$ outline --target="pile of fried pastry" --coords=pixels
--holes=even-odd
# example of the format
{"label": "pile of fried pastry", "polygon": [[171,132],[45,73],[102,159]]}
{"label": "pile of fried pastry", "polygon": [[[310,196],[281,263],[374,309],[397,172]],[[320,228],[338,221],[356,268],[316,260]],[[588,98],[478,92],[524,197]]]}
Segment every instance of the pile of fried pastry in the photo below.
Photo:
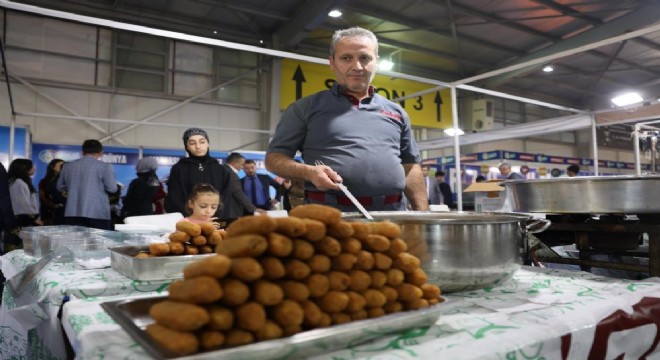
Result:
{"label": "pile of fried pastry", "polygon": [[226,234],[225,229],[216,229],[215,224],[210,222],[197,224],[187,220],[183,220],[176,223],[176,231],[169,235],[169,242],[163,243],[150,243],[148,252],[141,251],[134,257],[139,258],[147,258],[161,256],[210,254],[215,252],[215,246],[217,246]]}
{"label": "pile of fried pastry", "polygon": [[309,203],[291,209],[289,217],[249,216],[238,219],[227,228],[226,236],[214,247],[216,254],[191,263],[184,268],[183,277],[170,285],[168,298],[153,305],[149,312],[155,323],[147,327],[146,331],[156,343],[174,355],[187,355],[203,351],[227,348],[294,335],[302,331],[383,316],[390,313],[424,308],[442,301],[439,286],[427,283],[427,276],[420,266],[420,260],[406,252],[406,242],[399,238],[401,231],[399,225],[389,222],[344,222],[338,209]]}

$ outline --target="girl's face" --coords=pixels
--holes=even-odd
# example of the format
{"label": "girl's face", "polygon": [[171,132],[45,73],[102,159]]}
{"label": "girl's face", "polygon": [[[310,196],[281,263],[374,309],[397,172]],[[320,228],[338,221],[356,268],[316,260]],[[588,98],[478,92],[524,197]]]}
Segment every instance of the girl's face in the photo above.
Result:
{"label": "girl's face", "polygon": [[218,195],[213,193],[202,193],[198,194],[195,200],[189,200],[188,205],[192,212],[191,218],[194,218],[200,220],[207,220],[211,218],[216,212],[218,208],[220,203],[220,199]]}
{"label": "girl's face", "polygon": [[59,174],[64,163],[62,162],[57,162],[59,163],[54,164],[53,169],[55,173],[55,174]]}
{"label": "girl's face", "polygon": [[201,135],[194,135],[189,138],[186,144],[186,148],[193,156],[197,156],[199,157],[204,156],[208,152],[209,146],[207,139]]}
{"label": "girl's face", "polygon": [[30,170],[29,169],[28,176],[32,176],[34,175],[36,171],[36,166],[35,168],[34,164]]}

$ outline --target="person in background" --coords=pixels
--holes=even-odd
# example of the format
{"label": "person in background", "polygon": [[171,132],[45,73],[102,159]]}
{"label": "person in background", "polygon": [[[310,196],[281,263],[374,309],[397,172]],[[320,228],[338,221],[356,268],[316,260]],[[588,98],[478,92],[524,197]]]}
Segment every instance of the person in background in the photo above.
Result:
{"label": "person in background", "polygon": [[580,170],[579,166],[577,165],[571,165],[567,167],[566,173],[568,177],[573,177],[577,176]]}
{"label": "person in background", "polygon": [[56,187],[60,172],[65,160],[61,159],[53,159],[48,163],[46,175],[38,184],[40,205],[40,216],[43,224],[46,225],[61,224],[63,220],[64,208],[65,203],[63,198],[58,192]]}
{"label": "person in background", "polygon": [[453,200],[453,196],[450,185],[445,182],[445,178],[446,174],[442,171],[438,171],[436,174],[436,182],[438,186],[440,192],[442,196],[442,204],[446,205],[450,208],[455,208],[455,204]]}
{"label": "person in background", "polygon": [[[3,246],[0,250],[0,254],[4,254],[6,252],[5,247],[6,241],[8,241],[13,231],[17,236],[17,231],[15,231],[15,222],[10,195],[9,186],[9,177],[4,165],[0,162],[0,242]],[[4,276],[0,281],[0,283],[4,282]]]}
{"label": "person in background", "polygon": [[165,193],[156,173],[159,164],[155,158],[141,158],[136,165],[137,178],[130,182],[126,195],[123,199],[123,204],[121,214],[122,219],[129,216],[134,216],[151,215],[155,214],[156,202],[162,202],[165,196]]}
{"label": "person in background", "polygon": [[[212,222],[216,219],[215,215],[220,209],[222,207],[220,193],[212,185],[204,183],[199,183],[193,186],[186,204],[187,208],[187,217],[179,221],[188,221],[199,224],[199,223]],[[215,223],[217,227],[220,224]]]}
{"label": "person in background", "polygon": [[[226,199],[231,197],[231,171],[221,164],[209,154],[209,140],[207,132],[199,128],[189,128],[184,133],[182,138],[188,157],[179,160],[171,169],[167,182],[168,190],[165,200],[165,209],[167,213],[179,212],[186,215],[188,209],[187,202],[191,191],[196,184],[201,183],[210,184],[221,193],[221,198]],[[221,218],[222,215],[219,208],[214,217]]]}
{"label": "person in background", "polygon": [[112,165],[99,160],[103,154],[103,146],[98,140],[89,139],[82,142],[82,157],[74,161],[65,163],[61,170],[57,185],[57,189],[61,192],[66,192],[65,223],[69,225],[75,225],[108,230],[112,230],[111,212],[109,194],[115,194],[122,190],[116,180]]}
{"label": "person in background", "polygon": [[561,177],[561,170],[557,168],[552,168],[550,172],[551,177],[554,178]]}
{"label": "person in background", "polygon": [[289,211],[293,208],[300,205],[304,204],[304,188],[305,184],[304,180],[296,179],[292,180],[284,179],[280,187],[279,195],[282,199],[283,210]]}
{"label": "person in background", "polygon": [[522,165],[520,168],[520,173],[523,177],[523,178],[527,179],[528,177],[529,171],[530,173],[530,168],[526,165]]}
{"label": "person in background", "polygon": [[486,177],[482,176],[484,175],[479,175],[475,178],[475,182],[478,183],[486,181]]}
{"label": "person in background", "polygon": [[[413,210],[429,210],[420,163],[421,157],[412,133],[410,118],[401,106],[376,93],[372,83],[378,63],[378,40],[371,31],[357,27],[335,31],[331,42],[329,61],[330,68],[335,74],[336,80],[331,89],[319,92],[296,101],[284,112],[269,146],[265,162],[268,170],[285,179],[301,179],[306,181],[306,202],[329,205],[344,211],[356,211],[349,198],[341,193],[337,183],[341,181],[367,210],[405,210],[405,205],[402,201],[404,192]],[[304,164],[298,163],[293,159],[297,151],[303,152]]]}
{"label": "person in background", "polygon": [[[37,226],[42,224],[39,218],[39,211],[37,197],[37,191],[33,185],[31,177],[35,172],[35,168],[32,161],[28,159],[14,159],[10,165],[8,173],[9,179],[9,190],[13,213],[15,220],[15,229],[30,226]],[[5,244],[5,250],[10,251],[15,249],[22,248],[22,240],[15,234],[10,238],[10,242]]]}
{"label": "person in background", "polygon": [[423,176],[423,180],[425,184],[426,191],[429,204],[436,205],[442,204],[442,198],[443,194],[441,193],[439,188],[438,183],[435,178],[431,178],[429,175],[430,167],[427,165],[422,165],[421,168]]}
{"label": "person in background", "polygon": [[228,155],[225,166],[230,172],[231,181],[230,184],[231,190],[229,198],[224,198],[221,218],[229,223],[245,214],[265,213],[265,210],[257,208],[250,200],[244,192],[242,188],[242,184],[240,179],[238,176],[238,172],[243,169],[246,159],[240,154],[235,152]]}
{"label": "person in background", "polygon": [[274,179],[267,175],[257,173],[257,167],[254,160],[246,160],[245,162],[244,169],[246,176],[240,180],[245,194],[257,208],[265,210],[271,210],[278,201],[277,199],[271,199],[269,186],[271,186],[278,190],[280,185]]}
{"label": "person in background", "polygon": [[503,162],[498,165],[499,172],[500,170],[501,175],[504,179],[511,180],[520,179],[524,179],[524,178],[521,174],[514,172],[511,170],[511,166],[509,163]]}

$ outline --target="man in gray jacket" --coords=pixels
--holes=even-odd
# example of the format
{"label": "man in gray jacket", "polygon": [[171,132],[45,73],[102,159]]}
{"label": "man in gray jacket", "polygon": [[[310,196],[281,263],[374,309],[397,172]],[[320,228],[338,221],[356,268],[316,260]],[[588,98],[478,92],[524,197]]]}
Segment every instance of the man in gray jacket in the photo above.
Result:
{"label": "man in gray jacket", "polygon": [[222,212],[222,220],[230,221],[242,216],[246,213],[264,213],[265,211],[256,208],[256,207],[248,198],[243,191],[241,183],[237,173],[242,169],[246,159],[240,154],[235,152],[228,155],[225,166],[230,170],[230,192],[231,196],[222,200],[223,207]]}

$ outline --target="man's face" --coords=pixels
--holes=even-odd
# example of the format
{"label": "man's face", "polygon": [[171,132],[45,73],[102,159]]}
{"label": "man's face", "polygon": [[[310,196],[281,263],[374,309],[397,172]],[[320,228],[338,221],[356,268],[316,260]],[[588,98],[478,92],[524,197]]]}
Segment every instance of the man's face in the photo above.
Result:
{"label": "man's face", "polygon": [[244,168],[245,163],[245,159],[241,158],[232,163],[232,165],[236,170],[240,170]]}
{"label": "man's face", "polygon": [[422,167],[421,169],[424,177],[428,177],[429,172],[429,168],[427,167]]}
{"label": "man's face", "polygon": [[250,164],[244,164],[244,170],[247,176],[254,176],[256,173],[256,164],[252,163],[248,163]]}
{"label": "man's face", "polygon": [[209,147],[207,139],[201,135],[192,135],[188,140],[186,146],[187,150],[194,156],[205,156],[208,151]]}
{"label": "man's face", "polygon": [[500,166],[499,168],[500,174],[504,176],[508,176],[510,174],[511,170],[508,166]]}
{"label": "man's face", "polygon": [[368,38],[361,36],[343,38],[336,43],[334,56],[330,57],[330,69],[335,72],[337,82],[346,88],[348,93],[358,98],[362,98],[367,95],[369,86],[374,77],[377,64],[377,56],[375,50],[375,44]]}

